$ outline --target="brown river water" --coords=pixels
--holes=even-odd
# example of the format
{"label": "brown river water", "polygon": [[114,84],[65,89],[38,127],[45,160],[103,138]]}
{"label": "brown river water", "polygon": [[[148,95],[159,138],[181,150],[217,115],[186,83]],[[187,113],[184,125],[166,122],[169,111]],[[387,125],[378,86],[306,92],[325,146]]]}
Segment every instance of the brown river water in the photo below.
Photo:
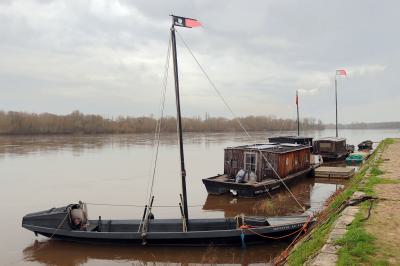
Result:
{"label": "brown river water", "polygon": [[[287,246],[287,242],[276,242],[272,244],[245,248],[237,247],[174,248],[164,247],[107,246],[71,243],[38,237],[21,227],[21,221],[24,214],[76,202],[80,200],[90,203],[123,204],[133,204],[142,205],[146,204],[154,147],[152,134],[132,135],[78,136],[40,136],[0,137],[0,206],[1,210],[0,223],[0,265],[192,265],[201,264],[224,265],[266,265]],[[190,206],[189,215],[193,218],[216,217],[231,217],[239,214],[272,216],[299,213],[299,208],[287,191],[282,191],[270,197],[264,196],[254,199],[236,198],[232,195],[208,196],[200,179],[223,172],[223,151],[225,147],[251,143],[240,133],[188,133],[184,135],[187,176],[188,200]],[[176,134],[167,134],[162,137],[154,189],[155,200],[154,205],[175,205],[179,202],[180,184],[179,155]],[[310,178],[306,178],[291,187],[292,192],[301,203],[308,208],[315,211],[320,209],[327,198],[341,186],[340,184],[329,184]],[[95,218],[101,215],[103,219],[114,218],[136,219],[141,217],[143,211],[142,207],[95,205],[88,204],[90,218]],[[355,144],[367,139],[378,141],[386,137],[400,137],[400,130],[343,130],[340,135],[348,138],[348,143]],[[179,208],[154,207],[153,212],[156,218],[173,218],[180,217]],[[334,130],[307,132],[309,136],[317,137],[334,135]],[[257,143],[265,142],[269,134],[264,132],[252,133]]]}

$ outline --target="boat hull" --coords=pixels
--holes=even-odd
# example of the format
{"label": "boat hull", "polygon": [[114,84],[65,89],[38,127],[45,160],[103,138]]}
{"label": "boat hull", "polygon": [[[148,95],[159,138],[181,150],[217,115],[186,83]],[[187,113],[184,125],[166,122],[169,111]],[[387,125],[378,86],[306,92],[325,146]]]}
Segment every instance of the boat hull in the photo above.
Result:
{"label": "boat hull", "polygon": [[[232,190],[236,191],[239,197],[244,197],[249,198],[256,197],[263,194],[268,193],[270,194],[275,192],[282,188],[283,184],[279,179],[276,179],[272,182],[264,183],[262,182],[253,184],[249,183],[224,182],[217,179],[221,176],[213,176],[215,177],[206,178],[202,180],[204,185],[205,185],[206,189],[209,194],[219,195],[230,192]],[[287,185],[293,183],[302,178],[309,175],[312,175],[314,168],[310,166],[310,168],[288,176],[282,179]]]}

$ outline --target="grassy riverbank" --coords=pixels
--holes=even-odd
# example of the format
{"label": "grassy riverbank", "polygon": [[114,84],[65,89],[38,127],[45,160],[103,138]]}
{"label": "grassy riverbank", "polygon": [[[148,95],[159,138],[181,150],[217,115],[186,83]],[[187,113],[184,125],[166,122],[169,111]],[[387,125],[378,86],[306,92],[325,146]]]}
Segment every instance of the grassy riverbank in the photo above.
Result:
{"label": "grassy riverbank", "polygon": [[[319,223],[311,235],[307,236],[303,241],[299,243],[290,255],[288,261],[290,265],[302,265],[319,251],[325,243],[334,223],[339,216],[338,209],[355,191],[362,191],[369,195],[375,195],[374,187],[378,184],[393,182],[379,177],[382,173],[379,167],[382,161],[378,156],[390,145],[395,141],[392,139],[386,139],[380,143],[375,152],[368,160],[359,171],[348,183],[343,190],[333,196],[325,210],[318,216]],[[385,260],[381,258],[374,260],[373,256],[378,250],[374,243],[374,237],[362,226],[367,220],[364,218],[368,215],[369,205],[368,201],[361,204],[361,210],[354,221],[349,227],[347,232],[342,239],[337,242],[341,247],[339,251],[339,265],[353,265],[364,262],[368,264],[371,262],[383,265]]]}
{"label": "grassy riverbank", "polygon": [[[384,254],[387,252],[380,246],[376,244],[376,237],[367,230],[366,226],[371,215],[371,212],[374,207],[374,202],[364,202],[360,204],[361,209],[356,218],[348,228],[348,232],[340,239],[337,242],[341,247],[339,251],[339,258],[338,265],[355,265],[359,264],[376,265],[388,265],[388,256],[376,256],[379,254]],[[368,195],[380,198],[378,196],[375,190],[376,185],[389,184],[399,184],[399,181],[388,179],[382,177],[383,171],[379,168],[383,161],[380,159],[371,169],[370,175],[368,177],[365,181],[359,185],[358,190],[362,191]],[[392,143],[392,140],[387,140],[386,145]]]}

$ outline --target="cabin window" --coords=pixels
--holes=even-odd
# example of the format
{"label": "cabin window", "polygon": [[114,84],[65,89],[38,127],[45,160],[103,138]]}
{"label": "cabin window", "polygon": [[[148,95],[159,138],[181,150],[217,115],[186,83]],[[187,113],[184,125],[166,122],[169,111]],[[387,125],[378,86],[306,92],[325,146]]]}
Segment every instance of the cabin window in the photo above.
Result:
{"label": "cabin window", "polygon": [[250,170],[248,171],[255,172],[256,170],[256,153],[245,153],[244,164],[245,170]]}
{"label": "cabin window", "polygon": [[331,143],[322,142],[319,144],[320,150],[320,151],[325,152],[330,152],[332,148],[330,147],[332,147]]}

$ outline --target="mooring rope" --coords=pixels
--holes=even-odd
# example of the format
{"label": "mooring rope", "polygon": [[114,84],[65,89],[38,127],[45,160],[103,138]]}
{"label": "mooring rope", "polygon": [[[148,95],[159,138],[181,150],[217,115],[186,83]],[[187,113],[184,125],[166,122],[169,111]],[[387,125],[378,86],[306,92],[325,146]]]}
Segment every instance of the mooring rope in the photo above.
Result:
{"label": "mooring rope", "polygon": [[313,218],[313,216],[309,216],[306,222],[298,229],[292,232],[285,235],[276,237],[272,236],[270,236],[259,233],[257,231],[253,230],[261,227],[259,226],[251,226],[244,224],[241,226],[239,228],[244,231],[245,229],[253,234],[263,238],[277,240],[284,239],[296,234],[299,234],[296,236],[296,240],[302,232],[306,232],[309,225]]}
{"label": "mooring rope", "polygon": [[[178,31],[175,32],[177,32],[180,39],[195,61],[200,69],[203,73],[210,84],[222,101],[229,111],[233,117],[233,119],[234,119],[252,142],[256,143],[255,139],[251,136],[245,128],[244,126],[233,110],[229,105],[223,96],[209,76],[200,63],[197,59],[192,51]],[[304,206],[300,203],[292,192],[277,172],[272,166],[266,157],[259,148],[258,150],[259,152],[268,165],[268,166],[274,173],[293,198],[303,211],[305,211],[306,210]]]}
{"label": "mooring rope", "polygon": [[52,239],[58,230],[59,230],[66,220],[66,219],[69,215],[70,210],[69,209],[68,207],[67,212],[64,218],[57,227],[56,229],[49,238],[50,239]]}

